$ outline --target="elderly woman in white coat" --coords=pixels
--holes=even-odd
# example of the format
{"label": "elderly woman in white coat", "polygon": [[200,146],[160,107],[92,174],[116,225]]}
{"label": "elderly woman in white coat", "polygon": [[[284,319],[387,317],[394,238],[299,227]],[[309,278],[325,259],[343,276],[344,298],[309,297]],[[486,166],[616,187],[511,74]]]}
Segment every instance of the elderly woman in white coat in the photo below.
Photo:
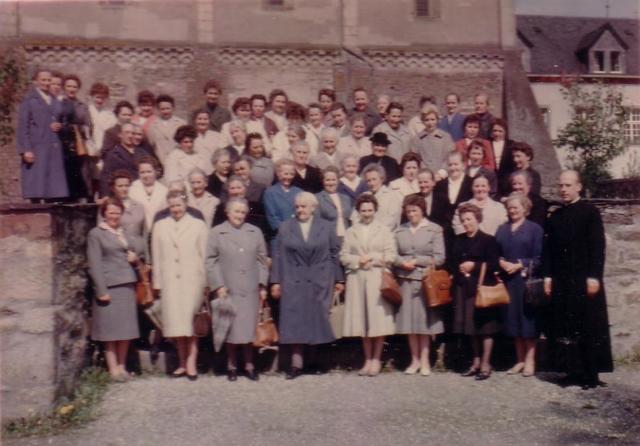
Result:
{"label": "elderly woman in white coat", "polygon": [[208,229],[204,221],[195,218],[187,213],[187,197],[180,191],[170,191],[167,197],[170,212],[170,216],[155,223],[152,236],[153,270],[153,288],[160,293],[161,299],[163,333],[165,337],[175,339],[180,363],[178,368],[173,372],[172,377],[181,377],[186,376],[191,380],[197,379],[196,359],[197,355],[197,340],[193,332],[193,318],[201,306],[205,295],[206,279],[204,265]]}
{"label": "elderly woman in white coat", "polygon": [[356,201],[355,207],[360,219],[347,231],[340,255],[340,260],[346,271],[346,280],[345,315],[343,333],[344,337],[362,337],[365,357],[364,365],[358,373],[362,376],[376,376],[381,370],[381,357],[384,337],[395,333],[394,307],[382,297],[380,290],[383,268],[395,260],[397,252],[394,238],[390,229],[375,219],[378,204],[376,198],[369,194],[363,194]]}
{"label": "elderly woman in white coat", "polygon": [[160,166],[157,160],[150,156],[144,156],[138,162],[138,179],[133,182],[129,190],[129,196],[132,200],[142,204],[145,216],[145,227],[147,232],[150,233],[151,229],[156,213],[160,211],[166,207],[166,197],[168,192],[168,188],[157,180],[157,175],[160,170]]}
{"label": "elderly woman in white coat", "polygon": [[191,206],[201,212],[204,218],[207,227],[211,227],[215,217],[216,210],[221,200],[210,193],[206,189],[208,183],[208,179],[206,174],[202,169],[196,168],[189,173],[188,178],[190,189],[188,196],[188,200]]}
{"label": "elderly woman in white coat", "polygon": [[403,206],[404,213],[408,221],[395,231],[395,240],[397,245],[398,255],[394,263],[395,273],[398,278],[403,299],[396,315],[396,334],[407,334],[411,353],[411,363],[404,373],[411,375],[419,372],[424,376],[429,376],[431,372],[429,360],[431,337],[444,332],[444,325],[440,308],[427,308],[422,282],[426,268],[431,266],[435,267],[443,264],[445,259],[445,247],[442,227],[426,219],[426,203],[423,196],[416,194],[404,197]]}
{"label": "elderly woman in white coat", "polygon": [[266,299],[268,274],[266,246],[263,234],[258,227],[245,222],[249,211],[248,201],[241,198],[231,198],[226,204],[227,221],[215,227],[210,231],[205,262],[209,287],[219,297],[229,296],[234,306],[236,313],[227,338],[227,372],[229,381],[236,381],[237,375],[236,347],[241,344],[243,352],[246,376],[251,380],[257,381],[259,377],[254,367],[252,343],[255,339],[256,327],[260,303]]}
{"label": "elderly woman in white coat", "polygon": [[[400,224],[402,209],[402,202],[403,196],[397,191],[395,191],[384,185],[386,174],[382,166],[375,164],[370,164],[364,168],[361,175],[367,186],[367,191],[376,198],[377,203],[377,207],[375,215],[375,220],[385,226],[392,231]],[[360,218],[357,209],[353,209],[351,220],[353,224]]]}

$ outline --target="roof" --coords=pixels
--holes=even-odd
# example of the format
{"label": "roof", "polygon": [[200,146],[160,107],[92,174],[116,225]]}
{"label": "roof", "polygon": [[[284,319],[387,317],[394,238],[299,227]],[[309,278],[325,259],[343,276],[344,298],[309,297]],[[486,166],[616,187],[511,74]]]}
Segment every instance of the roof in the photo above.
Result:
{"label": "roof", "polygon": [[585,58],[578,56],[596,43],[605,31],[610,31],[626,51],[626,75],[640,75],[640,21],[633,19],[572,17],[517,15],[517,34],[523,44],[529,49],[531,56],[531,74],[589,74]]}

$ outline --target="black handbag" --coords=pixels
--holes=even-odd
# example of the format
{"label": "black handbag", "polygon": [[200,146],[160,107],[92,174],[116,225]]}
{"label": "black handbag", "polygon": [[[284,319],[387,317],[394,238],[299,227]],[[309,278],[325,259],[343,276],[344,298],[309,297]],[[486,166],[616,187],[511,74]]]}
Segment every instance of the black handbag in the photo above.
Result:
{"label": "black handbag", "polygon": [[524,300],[526,304],[532,307],[537,308],[545,306],[550,303],[550,299],[544,292],[544,278],[538,278],[528,277],[525,281]]}

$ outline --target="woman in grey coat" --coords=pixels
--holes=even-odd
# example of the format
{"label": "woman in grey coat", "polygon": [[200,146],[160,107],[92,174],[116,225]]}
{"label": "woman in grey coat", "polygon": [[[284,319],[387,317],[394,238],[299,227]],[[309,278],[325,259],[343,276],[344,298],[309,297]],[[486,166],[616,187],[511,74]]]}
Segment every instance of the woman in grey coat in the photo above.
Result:
{"label": "woman in grey coat", "polygon": [[267,298],[266,288],[268,277],[266,247],[264,237],[259,228],[245,222],[249,209],[247,201],[241,198],[231,198],[226,205],[227,221],[211,229],[208,240],[205,263],[209,287],[215,292],[218,298],[229,296],[236,312],[227,340],[228,379],[234,382],[237,378],[236,346],[242,344],[246,375],[250,380],[259,380],[253,362],[253,350],[252,343],[255,339],[257,321],[260,303]]}
{"label": "woman in grey coat", "polygon": [[443,231],[441,227],[425,218],[426,206],[425,199],[418,194],[406,196],[403,202],[403,211],[408,221],[395,231],[395,237],[398,253],[395,262],[395,273],[399,280],[403,299],[396,316],[396,333],[408,335],[412,361],[405,373],[411,375],[420,371],[421,375],[428,377],[431,373],[429,359],[431,336],[442,333],[444,329],[441,311],[437,308],[427,308],[422,284],[422,280],[426,268],[432,265],[435,267],[444,264],[445,254]]}
{"label": "woman in grey coat", "polygon": [[340,173],[339,169],[333,166],[329,166],[322,171],[322,180],[324,190],[316,194],[318,205],[317,213],[319,217],[335,225],[337,237],[342,241],[344,237],[349,226],[349,218],[352,212],[352,203],[350,198],[346,195],[338,192]]}
{"label": "woman in grey coat", "polygon": [[132,266],[138,259],[143,247],[143,241],[125,232],[120,224],[124,206],[118,198],[107,198],[99,208],[103,221],[89,232],[87,252],[89,271],[94,283],[96,297],[93,302],[91,328],[92,340],[106,342],[106,358],[108,369],[112,379],[122,381],[130,376],[124,367],[130,340],[139,337],[135,295],[136,274]]}
{"label": "woman in grey coat", "polygon": [[334,292],[343,292],[343,273],[338,261],[340,247],[334,226],[330,223],[313,216],[318,202],[314,194],[302,192],[295,197],[295,217],[288,219],[280,225],[279,234],[273,256],[273,266],[271,274],[271,293],[274,298],[280,298],[280,343],[292,345],[292,354],[291,367],[287,374],[287,379],[294,379],[301,373],[303,364],[302,351],[303,344],[315,345],[331,342],[335,340],[329,320],[329,312]]}

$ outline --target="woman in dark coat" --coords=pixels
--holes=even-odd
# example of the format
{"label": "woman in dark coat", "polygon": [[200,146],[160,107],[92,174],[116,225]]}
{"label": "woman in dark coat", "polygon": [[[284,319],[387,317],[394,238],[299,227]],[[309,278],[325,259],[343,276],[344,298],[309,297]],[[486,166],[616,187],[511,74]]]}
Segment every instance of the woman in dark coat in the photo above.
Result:
{"label": "woman in dark coat", "polygon": [[496,170],[498,185],[498,196],[507,196],[510,191],[510,175],[516,169],[513,159],[512,151],[515,141],[509,139],[507,122],[500,118],[495,118],[492,124],[491,131],[491,143],[492,151],[496,166]]}
{"label": "woman in dark coat", "polygon": [[482,210],[473,204],[463,203],[457,208],[465,232],[456,237],[453,247],[452,257],[450,263],[451,271],[454,275],[454,282],[453,293],[454,297],[453,306],[454,315],[453,328],[454,333],[472,337],[473,359],[471,367],[463,376],[475,376],[477,380],[489,379],[492,369],[490,361],[493,345],[493,335],[500,331],[500,309],[496,307],[477,309],[475,303],[479,277],[482,265],[486,262],[486,271],[484,285],[491,285],[496,283],[494,276],[498,269],[499,247],[494,237],[479,231],[479,224],[482,220]]}
{"label": "woman in dark coat", "polygon": [[307,192],[301,192],[295,198],[295,210],[296,216],[285,221],[280,226],[276,246],[273,255],[273,265],[271,273],[271,293],[273,297],[280,300],[280,344],[289,344],[292,348],[291,366],[287,374],[287,379],[293,379],[300,375],[303,365],[302,348],[304,344],[316,345],[331,342],[335,340],[329,320],[329,312],[334,292],[341,292],[344,288],[343,283],[343,273],[338,260],[340,246],[333,224],[313,215],[318,203],[314,195]]}
{"label": "woman in dark coat", "polygon": [[496,239],[501,249],[501,257],[499,263],[502,272],[502,276],[509,292],[510,300],[509,305],[505,307],[505,331],[507,335],[515,339],[517,362],[507,373],[512,374],[522,373],[525,377],[533,376],[535,372],[535,352],[536,342],[539,332],[536,321],[537,315],[535,309],[524,302],[525,282],[528,276],[532,277],[537,274],[542,251],[543,229],[537,224],[528,220],[526,216],[531,208],[531,201],[524,195],[520,193],[513,193],[504,201],[510,221],[499,227],[496,235]]}

